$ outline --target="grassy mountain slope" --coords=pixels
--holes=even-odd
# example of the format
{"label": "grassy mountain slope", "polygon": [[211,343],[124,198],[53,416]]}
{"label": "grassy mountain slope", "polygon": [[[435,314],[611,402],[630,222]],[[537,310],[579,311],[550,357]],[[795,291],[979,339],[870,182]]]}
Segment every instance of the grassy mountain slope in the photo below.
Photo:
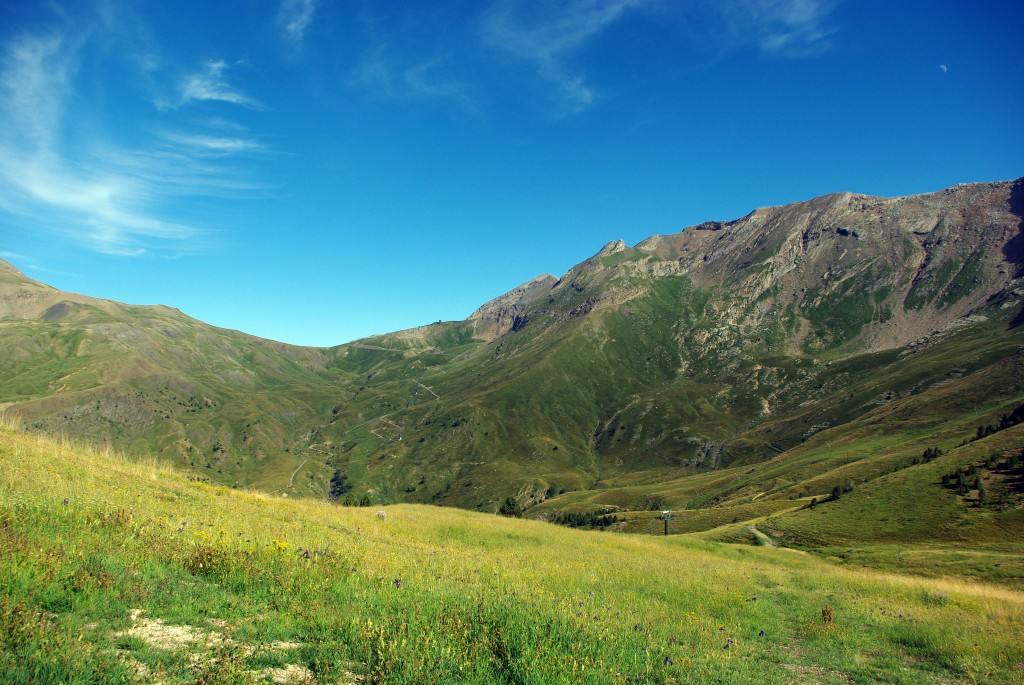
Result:
{"label": "grassy mountain slope", "polygon": [[1024,618],[1024,595],[999,586],[847,569],[786,548],[725,546],[684,536],[660,538],[575,531],[535,521],[512,520],[453,509],[398,504],[381,510],[339,507],[194,482],[155,461],[130,461],[0,427],[0,666],[9,682],[59,682],[572,683],[929,683],[1017,683],[1024,656],[1017,629]]}
{"label": "grassy mountain slope", "polygon": [[6,353],[0,361],[0,385],[5,406],[14,407],[27,426],[47,433],[72,435],[138,453],[157,452],[187,469],[205,469],[208,478],[228,484],[239,482],[279,486],[298,462],[287,453],[288,446],[308,429],[311,416],[325,412],[340,376],[326,366],[331,357],[323,350],[293,347],[209,326],[166,307],[132,306],[56,291],[9,268],[0,272],[0,300],[4,313],[0,326]]}
{"label": "grassy mountain slope", "polygon": [[0,340],[15,353],[0,361],[0,401],[30,429],[105,441],[137,453],[152,452],[213,483],[251,485],[275,492],[324,498],[333,476],[351,498],[383,502],[433,502],[492,512],[510,495],[532,515],[620,511],[625,530],[657,530],[651,507],[682,509],[676,526],[693,532],[770,516],[798,522],[805,513],[784,513],[851,481],[888,488],[887,474],[933,445],[949,446],[1024,402],[1019,384],[1024,292],[1024,181],[965,185],[930,194],[892,200],[842,193],[781,207],[759,209],[734,222],[711,222],[629,247],[615,241],[559,278],[541,276],[481,307],[465,321],[441,323],[325,349],[296,348],[206,326],[167,308],[132,307],[54,291],[9,269],[0,272]]}
{"label": "grassy mountain slope", "polygon": [[[706,470],[771,462],[785,471],[791,454],[817,433],[854,420],[883,405],[973,373],[1018,353],[1022,341],[1014,320],[1021,312],[1019,183],[961,187],[933,195],[887,200],[844,194],[754,213],[739,222],[693,227],[676,236],[649,239],[634,249],[615,242],[559,279],[538,279],[478,310],[469,321],[490,340],[434,367],[407,357],[401,374],[369,373],[364,398],[387,397],[375,407],[359,400],[343,407],[331,422],[345,432],[326,432],[343,442],[354,423],[369,422],[336,463],[377,484],[384,497],[449,503],[492,510],[506,493],[553,511],[589,498],[632,509],[638,487],[687,480]],[[1016,393],[990,383],[982,393],[992,413],[1015,398]],[[631,487],[619,497],[608,491]],[[957,258],[965,268],[950,268]]]}

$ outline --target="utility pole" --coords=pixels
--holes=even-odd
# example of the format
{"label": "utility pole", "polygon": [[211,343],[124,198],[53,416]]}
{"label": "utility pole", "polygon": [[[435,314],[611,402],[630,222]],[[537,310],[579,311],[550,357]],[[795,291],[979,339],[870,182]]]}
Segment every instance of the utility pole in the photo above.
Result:
{"label": "utility pole", "polygon": [[668,522],[676,517],[671,513],[671,510],[663,510],[658,518],[664,522],[664,535],[667,536],[668,534]]}

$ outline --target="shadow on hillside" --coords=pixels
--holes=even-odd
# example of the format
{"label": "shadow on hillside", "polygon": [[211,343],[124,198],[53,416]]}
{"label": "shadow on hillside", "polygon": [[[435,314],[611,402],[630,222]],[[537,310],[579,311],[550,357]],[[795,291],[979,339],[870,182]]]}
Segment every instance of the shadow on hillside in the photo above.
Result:
{"label": "shadow on hillside", "polygon": [[[1009,202],[1011,212],[1020,219],[1018,226],[1018,234],[1007,242],[1003,248],[1004,255],[1008,262],[1015,266],[1014,277],[1018,278],[1024,275],[1024,177],[1015,181],[1011,188]],[[1011,329],[1024,324],[1024,306],[1010,324]]]}
{"label": "shadow on hillside", "polygon": [[1015,277],[1020,277],[1024,271],[1024,178],[1017,179],[1011,188],[1009,202],[1011,212],[1019,218],[1018,229],[1018,234],[1005,244],[1003,250],[1004,255],[1008,262],[1016,265]]}

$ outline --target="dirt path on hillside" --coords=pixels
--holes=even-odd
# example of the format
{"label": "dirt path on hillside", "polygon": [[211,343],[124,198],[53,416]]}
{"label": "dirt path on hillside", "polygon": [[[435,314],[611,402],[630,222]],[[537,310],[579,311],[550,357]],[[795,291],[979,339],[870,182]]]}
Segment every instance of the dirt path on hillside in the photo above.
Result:
{"label": "dirt path on hillside", "polygon": [[351,427],[344,431],[341,435],[345,435],[359,428],[367,425],[376,421],[390,416],[397,412],[389,412],[391,413],[384,414],[378,417],[373,418]]}
{"label": "dirt path on hillside", "polygon": [[431,388],[427,386],[422,383],[417,381],[416,384],[421,387],[425,389],[433,395],[436,400],[441,400],[440,396]]}
{"label": "dirt path on hillside", "polygon": [[294,479],[297,473],[298,473],[308,460],[304,460],[295,470],[291,475],[289,483],[289,487],[293,487],[294,483]]}
{"label": "dirt path on hillside", "polygon": [[770,547],[774,548],[776,545],[772,539],[753,525],[748,526],[748,528],[761,542],[763,546]]}

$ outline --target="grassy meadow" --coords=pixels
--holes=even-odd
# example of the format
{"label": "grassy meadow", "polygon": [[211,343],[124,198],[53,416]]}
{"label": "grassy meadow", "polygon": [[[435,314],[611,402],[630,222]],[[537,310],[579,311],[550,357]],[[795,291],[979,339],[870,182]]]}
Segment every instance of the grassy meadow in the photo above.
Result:
{"label": "grassy meadow", "polygon": [[926,578],[855,568],[789,549],[715,542],[684,535],[660,537],[592,532],[453,509],[406,504],[379,508],[345,508],[309,499],[298,500],[195,482],[156,462],[140,463],[0,427],[0,669],[6,682],[313,683],[1012,683],[1024,679],[1024,593],[1012,588],[953,578]]}

